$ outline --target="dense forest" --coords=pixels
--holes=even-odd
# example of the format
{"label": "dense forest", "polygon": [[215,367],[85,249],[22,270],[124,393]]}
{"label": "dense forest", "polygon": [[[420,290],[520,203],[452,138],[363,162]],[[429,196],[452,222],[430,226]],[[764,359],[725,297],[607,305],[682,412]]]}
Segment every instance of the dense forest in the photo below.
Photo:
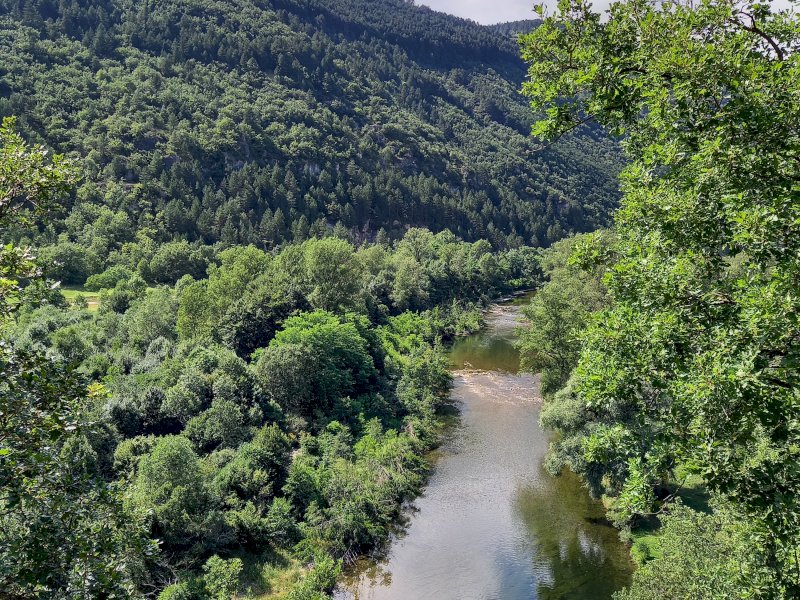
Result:
{"label": "dense forest", "polygon": [[446,340],[481,327],[481,308],[489,298],[538,282],[538,245],[606,223],[617,197],[617,151],[598,130],[585,129],[563,148],[533,156],[529,114],[517,90],[525,72],[513,39],[486,28],[403,2],[24,2],[0,3],[0,202],[0,577],[2,597],[221,599],[243,594],[297,600],[326,597],[344,563],[383,544],[403,502],[417,495],[429,470],[424,453],[435,445],[451,379],[442,348]]}
{"label": "dense forest", "polygon": [[571,470],[602,501],[639,567],[617,600],[800,598],[800,230],[800,22],[796,13],[740,0],[659,3],[627,0],[600,16],[583,0],[562,0],[552,16],[486,27],[401,0],[0,0],[0,537],[0,598],[326,599],[345,564],[384,547],[407,502],[420,494],[430,470],[426,454],[439,443],[452,385],[444,347],[455,337],[481,329],[486,304],[515,290],[537,288],[519,338],[522,369],[541,375],[541,424],[554,432],[546,466],[554,475]]}
{"label": "dense forest", "polygon": [[208,264],[205,246],[253,245],[265,249],[324,235],[332,230],[354,241],[401,238],[408,227],[421,226],[436,232],[448,230],[467,241],[488,240],[495,249],[547,245],[573,231],[588,231],[605,224],[618,199],[616,146],[596,129],[585,128],[565,143],[539,154],[528,134],[533,120],[519,91],[525,72],[514,39],[491,29],[399,0],[185,2],[1,0],[0,13],[0,116],[16,116],[25,136],[56,151],[81,158],[86,175],[75,189],[63,216],[14,233],[17,240],[32,241],[51,264],[49,275],[65,283],[82,284],[86,278],[118,265],[137,272],[148,282],[174,282],[176,273],[163,273],[160,252],[179,255],[187,265]]}
{"label": "dense forest", "polygon": [[520,336],[524,367],[543,374],[542,424],[556,431],[547,465],[555,474],[568,469],[580,475],[592,493],[606,501],[609,516],[629,540],[638,566],[630,588],[617,594],[619,600],[671,599],[796,598],[800,595],[800,462],[799,312],[800,202],[800,20],[794,11],[772,11],[770,5],[745,2],[653,3],[617,2],[605,20],[581,0],[565,2],[521,43],[531,71],[524,89],[541,118],[535,131],[551,139],[592,118],[623,137],[630,164],[622,174],[624,196],[611,229],[558,242],[540,261],[548,280],[526,311],[533,325]]}
{"label": "dense forest", "polygon": [[[290,599],[317,598],[334,584],[340,563],[383,543],[403,501],[417,494],[428,469],[423,452],[437,442],[438,412],[448,396],[450,377],[441,347],[444,340],[481,326],[481,302],[499,293],[536,283],[537,253],[532,248],[494,252],[488,242],[461,242],[451,233],[411,229],[397,243],[355,246],[337,237],[312,239],[268,253],[253,246],[235,246],[220,252],[204,276],[182,275],[176,284],[151,287],[135,272],[109,271],[93,281],[101,290],[99,308],[77,298],[72,304],[46,280],[28,249],[8,244],[2,250],[2,322],[0,352],[3,451],[0,460],[3,511],[0,515],[0,586],[9,597],[90,597],[229,598],[238,592],[287,593]],[[7,119],[0,133],[3,192],[0,219],[15,226],[45,216],[70,189],[78,170],[75,164],[26,143]]]}

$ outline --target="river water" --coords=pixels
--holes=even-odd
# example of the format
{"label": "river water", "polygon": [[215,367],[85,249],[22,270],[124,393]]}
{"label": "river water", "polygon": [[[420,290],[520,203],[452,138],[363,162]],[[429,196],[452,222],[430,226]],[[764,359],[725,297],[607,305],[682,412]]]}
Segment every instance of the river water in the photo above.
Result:
{"label": "river water", "polygon": [[617,531],[605,522],[602,504],[592,501],[575,476],[551,477],[542,466],[550,437],[538,426],[540,401],[536,377],[517,373],[520,359],[512,343],[519,316],[518,303],[508,303],[489,311],[486,330],[456,342],[450,354],[454,372],[453,402],[459,413],[444,444],[433,455],[434,471],[423,493],[409,511],[406,526],[392,541],[385,557],[361,561],[345,576],[335,597],[340,600],[605,600],[630,581],[632,568],[627,549],[619,540]]}

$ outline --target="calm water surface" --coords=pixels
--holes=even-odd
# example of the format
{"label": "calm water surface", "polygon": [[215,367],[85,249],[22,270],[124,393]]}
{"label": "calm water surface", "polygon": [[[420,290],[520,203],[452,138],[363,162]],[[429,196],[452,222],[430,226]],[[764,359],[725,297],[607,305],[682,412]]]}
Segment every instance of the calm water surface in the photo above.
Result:
{"label": "calm water surface", "polygon": [[434,454],[435,468],[424,494],[413,503],[405,529],[395,537],[383,559],[362,561],[345,577],[335,597],[341,600],[603,600],[628,583],[632,569],[626,548],[619,542],[617,531],[604,523],[602,505],[591,500],[574,476],[552,477],[541,468],[549,437],[538,425],[540,402],[536,378],[517,374],[519,358],[512,344],[520,307],[510,304],[490,311],[487,330],[457,342],[450,353],[455,376],[453,398],[461,414],[442,447]]}

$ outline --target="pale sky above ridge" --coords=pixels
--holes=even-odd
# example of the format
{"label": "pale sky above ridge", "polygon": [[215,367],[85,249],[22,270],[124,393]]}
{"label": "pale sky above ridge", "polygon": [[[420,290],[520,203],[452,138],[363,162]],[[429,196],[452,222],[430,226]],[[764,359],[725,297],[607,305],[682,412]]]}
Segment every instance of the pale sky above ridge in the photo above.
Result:
{"label": "pale sky above ridge", "polygon": [[417,4],[429,6],[435,10],[446,12],[458,16],[472,19],[483,24],[488,24],[534,18],[533,7],[537,0],[417,0]]}
{"label": "pale sky above ridge", "polygon": [[[471,19],[483,24],[491,24],[510,21],[537,18],[532,9],[534,5],[541,2],[551,6],[556,5],[556,0],[417,0],[418,4],[428,6],[436,10]],[[604,11],[609,5],[609,0],[596,0],[593,3],[595,10]],[[789,6],[788,0],[773,0],[773,6],[784,8]]]}

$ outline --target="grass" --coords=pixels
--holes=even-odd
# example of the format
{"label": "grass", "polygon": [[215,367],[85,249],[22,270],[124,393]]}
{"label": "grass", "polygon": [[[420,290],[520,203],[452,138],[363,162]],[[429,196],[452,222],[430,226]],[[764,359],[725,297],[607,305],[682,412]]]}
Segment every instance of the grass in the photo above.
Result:
{"label": "grass", "polygon": [[[99,309],[100,301],[100,292],[88,291],[83,288],[83,286],[73,285],[61,286],[59,290],[69,303],[69,304],[74,306],[78,298],[83,298],[86,300],[89,312],[95,312]],[[157,288],[153,287],[147,287],[147,293]]]}
{"label": "grass", "polygon": [[[636,527],[630,531],[631,555],[636,564],[640,566],[649,561],[663,555],[660,540],[660,522],[656,516],[652,516],[644,520],[640,521]],[[686,506],[700,512],[710,512],[708,492],[701,478],[697,476],[690,476],[683,483],[679,490],[677,484],[673,484],[667,487],[667,492],[672,495],[677,491],[677,495]]]}
{"label": "grass", "polygon": [[245,554],[238,556],[244,561],[244,568],[240,580],[240,588],[249,594],[248,597],[258,600],[277,600],[285,596],[292,588],[298,582],[304,577],[305,570],[301,564],[287,552],[280,551],[276,552],[269,552],[263,555]]}
{"label": "grass", "polygon": [[82,286],[62,286],[60,290],[63,295],[71,305],[75,305],[78,298],[84,298],[86,301],[88,306],[88,310],[93,312],[98,310],[99,306],[99,292],[93,292],[84,290]]}
{"label": "grass", "polygon": [[640,566],[652,559],[660,557],[662,553],[660,538],[659,526],[656,518],[654,518],[655,523],[642,523],[630,532],[631,548],[631,556],[636,564]]}

